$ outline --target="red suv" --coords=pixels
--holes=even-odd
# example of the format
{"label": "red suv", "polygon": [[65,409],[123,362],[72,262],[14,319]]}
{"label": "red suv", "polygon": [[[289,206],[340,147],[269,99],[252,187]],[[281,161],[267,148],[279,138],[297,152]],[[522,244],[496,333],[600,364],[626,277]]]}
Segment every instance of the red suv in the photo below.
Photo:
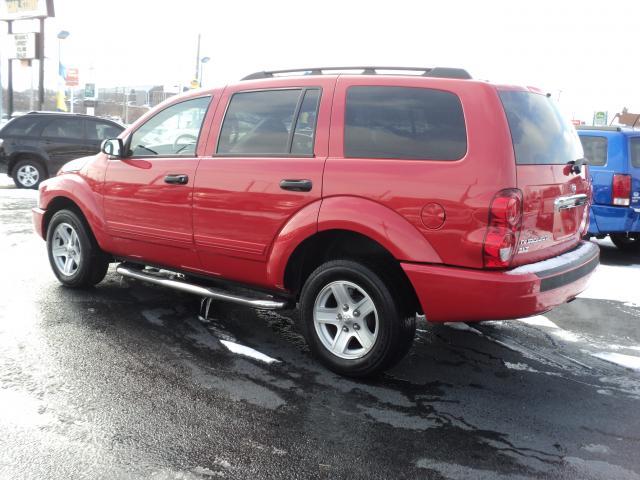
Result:
{"label": "red suv", "polygon": [[583,290],[600,257],[597,245],[580,240],[587,230],[590,190],[581,145],[574,127],[562,117],[551,98],[537,90],[472,80],[464,69],[359,68],[261,72],[224,88],[192,92],[167,100],[114,139],[105,141],[100,154],[70,162],[56,177],[41,183],[38,207],[33,210],[35,229],[47,242],[50,263],[58,279],[68,287],[85,287],[102,281],[110,262],[119,261],[119,274],[214,298],[271,310],[298,304],[301,328],[314,354],[330,368],[345,375],[365,376],[390,367],[409,350],[414,335],[416,312],[431,322],[473,321],[516,318],[540,313],[571,300]]}

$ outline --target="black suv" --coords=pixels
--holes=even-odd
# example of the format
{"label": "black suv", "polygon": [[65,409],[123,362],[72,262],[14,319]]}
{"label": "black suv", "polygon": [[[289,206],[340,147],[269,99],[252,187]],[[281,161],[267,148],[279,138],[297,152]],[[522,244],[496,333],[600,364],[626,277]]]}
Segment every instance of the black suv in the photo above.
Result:
{"label": "black suv", "polygon": [[123,131],[124,127],[114,122],[87,115],[50,112],[32,112],[12,119],[0,129],[0,173],[5,173],[12,177],[17,187],[37,189],[42,181],[55,174],[63,164],[73,159],[98,153],[103,139],[116,137]]}

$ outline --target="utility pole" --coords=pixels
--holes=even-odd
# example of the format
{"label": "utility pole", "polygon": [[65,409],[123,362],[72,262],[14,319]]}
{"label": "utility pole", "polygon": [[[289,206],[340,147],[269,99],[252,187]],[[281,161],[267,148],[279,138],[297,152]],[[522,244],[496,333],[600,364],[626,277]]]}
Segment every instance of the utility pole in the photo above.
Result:
{"label": "utility pole", "polygon": [[[13,61],[10,57],[8,60],[8,69],[7,92],[7,100],[8,104],[7,107],[7,111],[8,117],[12,117],[14,105],[13,86]],[[8,27],[8,33],[10,36],[13,32],[13,23],[12,19],[7,21]]]}
{"label": "utility pole", "polygon": [[197,41],[197,50],[196,61],[195,80],[199,82],[200,74],[200,52],[201,34],[198,34]]}
{"label": "utility pole", "polygon": [[40,17],[39,20],[40,32],[38,36],[38,45],[37,45],[39,64],[39,85],[38,106],[38,110],[44,110],[44,57],[45,59],[44,50],[44,27],[45,17]]}

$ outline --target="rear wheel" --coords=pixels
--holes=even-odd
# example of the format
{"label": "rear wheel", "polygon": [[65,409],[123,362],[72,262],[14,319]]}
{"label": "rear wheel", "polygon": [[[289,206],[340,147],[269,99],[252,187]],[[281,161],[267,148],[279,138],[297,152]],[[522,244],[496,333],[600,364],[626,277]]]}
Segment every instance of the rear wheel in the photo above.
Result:
{"label": "rear wheel", "polygon": [[41,182],[46,179],[46,173],[39,161],[31,158],[27,158],[17,162],[13,169],[12,176],[15,184],[18,188],[33,189],[37,189]]}
{"label": "rear wheel", "polygon": [[61,283],[67,287],[78,288],[93,286],[103,280],[107,272],[110,258],[99,248],[86,223],[77,213],[71,210],[60,210],[54,214],[49,224],[47,232],[47,248],[49,259],[53,272]]}
{"label": "rear wheel", "polygon": [[357,262],[346,260],[335,260],[321,265],[307,279],[300,297],[301,319],[301,329],[314,355],[331,370],[344,375],[355,377],[371,376],[391,367],[404,356],[410,347],[415,333],[415,314],[406,314],[406,308],[397,301],[404,296],[393,293],[392,288],[382,280],[382,275]]}
{"label": "rear wheel", "polygon": [[635,253],[640,253],[640,233],[631,233],[627,234],[611,234],[610,237],[612,241],[616,246],[618,248],[623,251]]}

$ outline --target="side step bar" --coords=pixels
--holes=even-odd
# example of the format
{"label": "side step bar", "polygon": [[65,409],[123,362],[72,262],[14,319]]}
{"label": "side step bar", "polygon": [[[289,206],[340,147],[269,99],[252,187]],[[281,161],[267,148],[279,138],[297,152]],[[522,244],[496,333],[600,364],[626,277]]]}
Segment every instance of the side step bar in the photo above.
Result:
{"label": "side step bar", "polygon": [[220,290],[191,283],[181,280],[175,278],[175,274],[170,277],[147,273],[141,269],[121,264],[116,267],[116,272],[126,277],[132,278],[167,287],[204,297],[207,299],[214,299],[242,305],[264,310],[274,310],[283,308],[287,305],[285,301],[268,299],[257,299],[233,294]]}

